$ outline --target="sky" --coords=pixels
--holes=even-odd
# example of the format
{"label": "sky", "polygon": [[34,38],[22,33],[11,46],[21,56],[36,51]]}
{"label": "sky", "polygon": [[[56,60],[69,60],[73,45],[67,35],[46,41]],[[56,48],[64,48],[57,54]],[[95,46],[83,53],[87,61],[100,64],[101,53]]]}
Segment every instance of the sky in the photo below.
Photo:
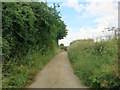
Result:
{"label": "sky", "polygon": [[118,1],[120,0],[47,0],[48,4],[48,6],[53,6],[53,3],[61,5],[60,6],[60,7],[56,9],[61,12],[62,19],[67,26],[68,34],[64,39],[60,40],[59,39],[59,44],[63,43],[66,46],[68,46],[70,43],[71,42],[78,39],[84,39],[91,38],[96,39],[97,37],[100,38],[102,36],[106,35],[107,33],[101,31],[105,31],[105,28],[110,27],[118,27]]}

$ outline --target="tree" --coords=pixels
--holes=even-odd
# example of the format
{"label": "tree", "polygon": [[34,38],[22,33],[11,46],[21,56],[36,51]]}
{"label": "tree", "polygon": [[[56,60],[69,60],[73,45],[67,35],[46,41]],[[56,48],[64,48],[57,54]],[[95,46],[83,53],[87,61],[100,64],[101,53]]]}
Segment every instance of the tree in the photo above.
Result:
{"label": "tree", "polygon": [[58,45],[58,39],[63,39],[67,34],[66,26],[62,20],[61,21],[60,11],[59,13],[56,9],[56,5],[54,3],[54,7],[48,7],[46,3],[40,2],[4,2],[2,7],[3,9],[2,19],[3,29],[3,35],[2,33],[3,41],[3,57],[6,61],[4,62],[7,62],[8,59],[12,57],[14,58],[15,56],[19,58],[22,56],[25,56],[28,52],[30,50],[36,50],[36,48],[37,46],[40,51],[42,48],[42,52],[45,52],[48,48],[52,48],[53,43],[52,40],[55,40]]}
{"label": "tree", "polygon": [[60,44],[60,46],[64,46],[64,44]]}

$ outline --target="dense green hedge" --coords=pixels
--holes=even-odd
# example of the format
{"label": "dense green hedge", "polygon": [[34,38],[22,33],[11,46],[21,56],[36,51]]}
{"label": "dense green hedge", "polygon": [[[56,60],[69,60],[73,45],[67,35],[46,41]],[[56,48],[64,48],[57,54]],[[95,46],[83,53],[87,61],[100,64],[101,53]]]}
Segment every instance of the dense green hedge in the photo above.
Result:
{"label": "dense green hedge", "polygon": [[36,72],[38,70],[42,68],[57,52],[59,52],[58,44],[58,40],[61,39],[67,35],[66,25],[64,23],[61,19],[60,12],[59,12],[55,9],[58,8],[54,3],[54,8],[46,6],[46,3],[40,2],[4,2],[2,5],[2,54],[2,66],[3,84],[3,88],[16,88],[20,87],[20,88],[24,87],[27,83],[31,82],[33,76]]}
{"label": "dense green hedge", "polygon": [[17,2],[4,2],[2,7],[3,9],[2,19],[3,29],[2,34],[3,40],[2,38],[3,46],[3,62],[6,63],[8,62],[11,57],[15,57],[16,56],[20,59],[21,56],[25,56],[28,52],[30,50],[35,50],[37,46],[40,49],[45,48],[40,52],[44,53],[48,47],[51,48],[52,48],[52,43],[51,41],[52,39],[56,41],[57,44],[58,42],[58,40],[61,39],[66,36],[67,33],[66,26],[62,20],[61,21],[61,16],[58,14],[61,13],[56,10],[57,7],[54,3],[54,7],[48,7],[45,3],[41,2],[30,2],[23,3]]}
{"label": "dense green hedge", "polygon": [[5,65],[6,67],[6,71],[4,71],[2,79],[2,88],[23,88],[27,86],[31,83],[34,78],[33,78],[39,70],[43,68],[43,66],[49,62],[54,56],[60,52],[60,50],[57,46],[56,42],[53,40],[52,39],[52,43],[54,47],[50,49],[47,49],[46,52],[45,51],[43,55],[41,52],[42,49],[40,50],[36,48],[37,49],[33,51],[29,51],[27,55],[21,58],[21,61],[19,61],[18,62],[17,57],[11,58],[7,64]]}
{"label": "dense green hedge", "polygon": [[68,47],[68,54],[73,68],[75,73],[83,82],[83,83],[89,87],[94,88],[116,88],[120,87],[120,77],[118,71],[118,41],[115,37],[114,39],[106,41],[96,42],[91,41],[93,40],[77,40],[77,41],[72,43],[70,47]]}

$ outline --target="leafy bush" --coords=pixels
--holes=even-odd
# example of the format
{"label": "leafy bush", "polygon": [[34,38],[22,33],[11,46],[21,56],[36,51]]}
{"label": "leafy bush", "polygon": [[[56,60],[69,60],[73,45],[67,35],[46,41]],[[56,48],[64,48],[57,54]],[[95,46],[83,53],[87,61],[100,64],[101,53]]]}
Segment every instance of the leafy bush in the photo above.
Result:
{"label": "leafy bush", "polygon": [[54,7],[49,7],[45,4],[47,3],[39,2],[3,2],[2,5],[2,53],[3,57],[2,58],[2,66],[3,82],[3,86],[4,88],[13,87],[11,88],[24,87],[27,82],[31,81],[32,77],[36,72],[37,70],[42,68],[56,53],[59,50],[58,45],[58,40],[61,39],[67,35],[66,25],[64,23],[61,19],[60,12],[56,10],[57,7],[54,3]]}
{"label": "leafy bush", "polygon": [[67,50],[67,46],[60,46],[60,48],[65,50],[66,52]]}
{"label": "leafy bush", "polygon": [[4,2],[2,5],[3,12],[2,15],[2,23],[3,33],[2,31],[3,43],[3,62],[6,63],[11,59],[9,58],[13,58],[16,56],[20,59],[21,57],[26,55],[27,54],[29,50],[35,50],[38,45],[39,50],[43,48],[45,48],[41,51],[44,53],[47,49],[48,47],[51,48],[52,48],[52,39],[54,39],[58,44],[58,40],[61,39],[66,36],[67,33],[66,26],[59,15],[60,12],[57,12],[55,4],[53,8],[52,7],[48,7],[45,3],[41,2],[23,2]]}
{"label": "leafy bush", "polygon": [[92,42],[79,40],[74,43],[69,47],[68,48],[68,53],[70,60],[71,63],[75,73],[83,82],[83,83],[89,87],[94,88],[113,88],[120,87],[120,75],[119,77],[118,72],[118,40],[115,38],[110,41]]}
{"label": "leafy bush", "polygon": [[60,46],[64,46],[64,44],[60,44]]}
{"label": "leafy bush", "polygon": [[53,45],[54,47],[50,49],[47,50],[45,54],[44,52],[43,56],[40,51],[36,50],[37,51],[29,51],[29,52],[26,56],[22,58],[21,62],[18,61],[19,62],[15,62],[19,58],[11,58],[7,64],[4,64],[4,67],[8,67],[7,68],[6,72],[4,68],[3,69],[4,73],[1,75],[3,75],[2,80],[3,78],[2,83],[3,81],[2,86],[4,88],[22,88],[26,86],[26,84],[31,83],[31,82],[33,78],[33,76],[35,76],[38,70],[42,69],[44,65],[48,63],[56,54],[60,52],[60,50],[57,46],[57,45],[53,39],[52,41],[54,45]]}

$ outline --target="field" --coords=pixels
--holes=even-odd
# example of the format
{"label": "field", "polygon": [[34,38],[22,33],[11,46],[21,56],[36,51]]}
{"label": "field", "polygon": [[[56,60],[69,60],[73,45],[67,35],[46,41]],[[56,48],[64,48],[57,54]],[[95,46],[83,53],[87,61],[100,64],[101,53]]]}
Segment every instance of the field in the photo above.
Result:
{"label": "field", "polygon": [[105,41],[95,42],[94,41],[90,39],[86,40],[77,40],[71,43],[67,50],[68,50],[68,54],[70,59],[70,61],[74,70],[74,73],[81,79],[84,84],[91,88],[115,88],[120,87],[120,76],[118,74],[118,40],[115,38],[110,40]]}

